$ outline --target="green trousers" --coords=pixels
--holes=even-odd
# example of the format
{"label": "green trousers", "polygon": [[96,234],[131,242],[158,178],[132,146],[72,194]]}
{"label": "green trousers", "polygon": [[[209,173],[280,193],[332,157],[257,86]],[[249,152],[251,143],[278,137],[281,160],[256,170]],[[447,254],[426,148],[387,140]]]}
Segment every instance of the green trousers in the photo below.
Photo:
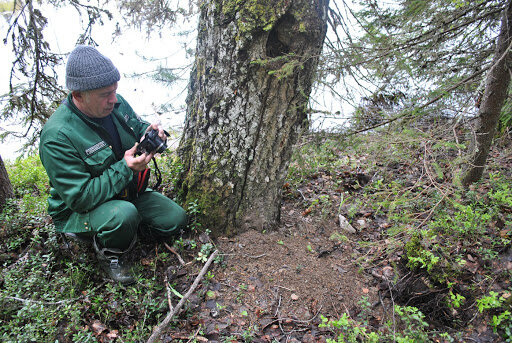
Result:
{"label": "green trousers", "polygon": [[[111,200],[99,206],[88,213],[89,220],[87,231],[76,233],[82,236],[89,237],[96,235],[96,241],[101,244],[104,248],[111,248],[123,251],[127,249],[135,238],[138,230],[149,230],[158,237],[166,238],[171,236],[187,225],[187,216],[185,211],[172,200],[157,192],[153,191],[146,191],[133,201],[117,200]],[[74,212],[68,222],[73,223],[73,216],[82,216]]]}

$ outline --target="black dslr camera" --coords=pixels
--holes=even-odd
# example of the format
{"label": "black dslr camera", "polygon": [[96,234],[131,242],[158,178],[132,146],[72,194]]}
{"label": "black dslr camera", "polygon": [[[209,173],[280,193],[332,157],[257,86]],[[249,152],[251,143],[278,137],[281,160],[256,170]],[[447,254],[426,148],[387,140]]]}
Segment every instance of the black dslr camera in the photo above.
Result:
{"label": "black dslr camera", "polygon": [[[166,141],[162,140],[158,135],[158,130],[152,129],[145,134],[144,138],[137,146],[136,151],[136,155],[140,155],[144,153],[149,154],[153,152],[157,153],[161,153],[167,149]],[[170,135],[165,131],[164,131],[167,136]]]}

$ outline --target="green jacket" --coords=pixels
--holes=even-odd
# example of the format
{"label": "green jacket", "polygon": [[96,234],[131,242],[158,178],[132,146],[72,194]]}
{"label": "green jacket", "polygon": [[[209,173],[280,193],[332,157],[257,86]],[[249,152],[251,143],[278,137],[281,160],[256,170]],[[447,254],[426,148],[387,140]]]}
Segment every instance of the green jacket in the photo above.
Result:
{"label": "green jacket", "polygon": [[[133,178],[133,172],[127,165],[122,156],[116,158],[111,146],[110,137],[106,130],[79,111],[73,103],[70,94],[65,102],[53,113],[42,130],[39,150],[41,161],[47,172],[51,186],[48,210],[53,219],[57,231],[72,232],[83,232],[89,230],[87,212],[114,198],[124,190]],[[117,95],[118,101],[113,111],[112,116],[121,140],[123,151],[130,149],[144,134],[149,124],[138,117],[122,96]],[[78,214],[71,216],[74,212]]]}

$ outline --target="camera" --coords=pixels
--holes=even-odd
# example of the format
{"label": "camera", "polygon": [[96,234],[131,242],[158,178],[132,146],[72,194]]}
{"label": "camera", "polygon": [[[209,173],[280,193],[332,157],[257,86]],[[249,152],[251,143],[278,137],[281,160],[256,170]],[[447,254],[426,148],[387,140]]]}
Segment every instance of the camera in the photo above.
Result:
{"label": "camera", "polygon": [[[144,138],[137,146],[136,151],[136,155],[140,155],[144,153],[148,154],[152,152],[161,153],[167,149],[166,141],[162,140],[158,135],[158,130],[152,129],[145,134]],[[164,131],[167,136],[170,134]]]}

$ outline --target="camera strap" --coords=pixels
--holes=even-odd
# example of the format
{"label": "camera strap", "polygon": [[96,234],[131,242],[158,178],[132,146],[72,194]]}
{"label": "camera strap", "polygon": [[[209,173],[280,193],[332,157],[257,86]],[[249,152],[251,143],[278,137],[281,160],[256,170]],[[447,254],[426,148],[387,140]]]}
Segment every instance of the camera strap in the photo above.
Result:
{"label": "camera strap", "polygon": [[[138,172],[135,178],[134,182],[136,182],[136,188],[135,190],[137,195],[143,193],[146,189],[148,185],[150,177],[151,171],[148,167],[145,170]],[[156,181],[155,186],[151,187],[153,190],[158,191],[162,181],[161,172],[159,169],[155,157],[152,158],[155,168],[155,173]]]}
{"label": "camera strap", "polygon": [[155,191],[159,191],[159,187],[160,187],[162,181],[161,172],[159,169],[155,158],[154,157],[152,158],[155,168],[156,184],[152,187]]}
{"label": "camera strap", "polygon": [[142,171],[137,174],[137,190],[136,188],[137,194],[139,194],[145,190],[147,186],[149,179],[150,173],[150,169],[146,168],[146,169]]}

